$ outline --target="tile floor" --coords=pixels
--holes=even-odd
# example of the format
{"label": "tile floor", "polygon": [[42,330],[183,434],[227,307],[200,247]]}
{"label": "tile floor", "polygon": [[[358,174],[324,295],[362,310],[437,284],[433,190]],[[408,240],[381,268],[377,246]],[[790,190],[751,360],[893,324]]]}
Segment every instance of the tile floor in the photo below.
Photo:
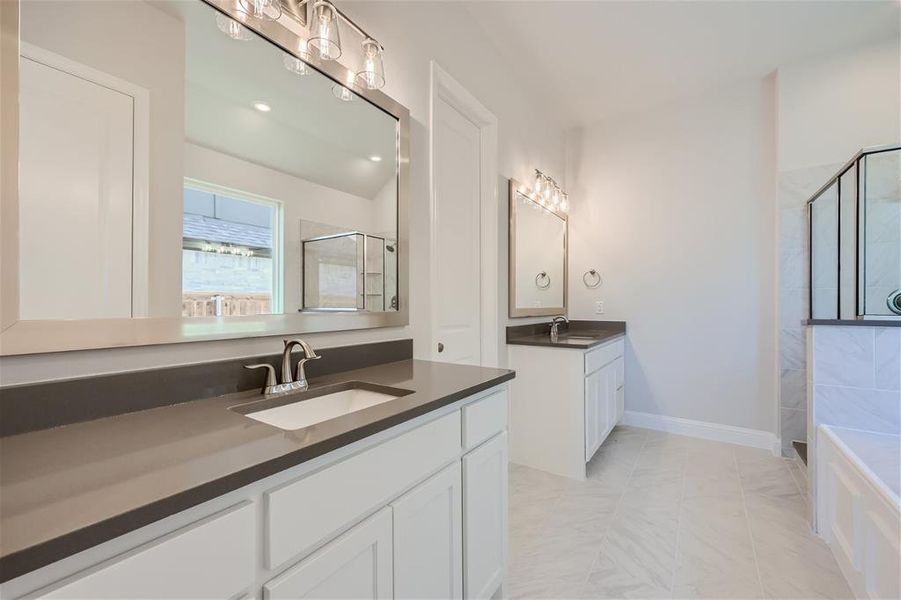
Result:
{"label": "tile floor", "polygon": [[808,527],[805,475],[793,462],[772,456],[770,452],[635,428],[616,427],[590,464],[588,482],[579,482],[512,464],[510,480],[510,563],[508,592],[511,598],[775,598],[783,599],[848,598],[852,595],[828,548]]}

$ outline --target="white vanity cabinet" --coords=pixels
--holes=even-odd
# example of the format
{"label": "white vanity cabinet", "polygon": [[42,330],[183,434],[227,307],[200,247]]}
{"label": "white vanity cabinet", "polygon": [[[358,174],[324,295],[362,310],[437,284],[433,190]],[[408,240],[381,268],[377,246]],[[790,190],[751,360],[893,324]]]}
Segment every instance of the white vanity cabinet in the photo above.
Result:
{"label": "white vanity cabinet", "polygon": [[507,566],[507,390],[505,385],[489,389],[195,507],[5,583],[0,589],[2,598],[251,598],[258,600],[313,598],[490,598],[500,591]]}
{"label": "white vanity cabinet", "polygon": [[518,374],[511,384],[510,449],[512,462],[581,480],[586,478],[586,464],[598,450],[615,425],[622,420],[624,409],[624,337],[620,336],[588,350],[558,346],[507,345],[510,365]]}

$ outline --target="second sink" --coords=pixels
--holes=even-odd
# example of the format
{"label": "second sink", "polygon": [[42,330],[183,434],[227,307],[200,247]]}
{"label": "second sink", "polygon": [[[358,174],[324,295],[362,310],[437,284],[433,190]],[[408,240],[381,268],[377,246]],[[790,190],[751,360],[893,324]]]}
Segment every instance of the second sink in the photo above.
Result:
{"label": "second sink", "polygon": [[233,407],[232,409],[248,417],[284,430],[297,430],[352,413],[413,393],[412,391],[362,382],[352,381],[299,392]]}

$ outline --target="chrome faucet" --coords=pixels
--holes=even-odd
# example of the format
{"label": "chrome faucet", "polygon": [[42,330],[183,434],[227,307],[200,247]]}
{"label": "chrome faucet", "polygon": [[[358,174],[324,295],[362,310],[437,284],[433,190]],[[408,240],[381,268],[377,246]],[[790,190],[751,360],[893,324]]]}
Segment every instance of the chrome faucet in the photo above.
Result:
{"label": "chrome faucet", "polygon": [[[310,345],[304,341],[299,339],[284,341],[285,346],[283,354],[282,367],[282,383],[291,385],[292,389],[305,390],[309,388],[305,373],[304,364],[310,360],[317,360],[322,357],[317,355]],[[291,359],[291,354],[293,347],[299,345],[304,353],[304,357],[298,361],[296,369],[296,378],[292,378]]]}
{"label": "chrome faucet", "polygon": [[568,317],[560,315],[553,318],[550,324],[550,336],[552,341],[556,342],[558,338],[558,330],[559,324],[564,322],[568,324],[569,322]]}
{"label": "chrome faucet", "polygon": [[[267,378],[262,393],[266,396],[297,390],[302,391],[309,388],[305,373],[304,363],[310,360],[316,360],[321,358],[308,343],[300,339],[284,340],[284,348],[282,358],[281,382],[278,383],[275,372],[275,368],[271,365],[264,363],[244,366],[248,369],[266,368],[267,372]],[[305,356],[297,363],[296,372],[296,378],[292,376],[291,355],[294,346],[300,346]]]}

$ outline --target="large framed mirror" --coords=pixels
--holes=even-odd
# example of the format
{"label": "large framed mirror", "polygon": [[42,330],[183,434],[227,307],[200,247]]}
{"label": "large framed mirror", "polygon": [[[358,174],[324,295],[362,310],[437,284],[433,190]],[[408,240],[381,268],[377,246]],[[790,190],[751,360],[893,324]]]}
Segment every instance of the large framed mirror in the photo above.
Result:
{"label": "large framed mirror", "polygon": [[515,180],[510,180],[509,199],[509,317],[547,316],[565,314],[567,305],[567,253],[568,221],[566,213],[543,205],[533,200],[530,190]]}
{"label": "large framed mirror", "polygon": [[[0,342],[1,355],[407,325],[409,112],[382,92],[359,89],[349,82],[350,67],[304,53],[304,20],[295,3],[275,21],[249,20],[237,0],[19,0],[18,199],[3,204],[3,220],[17,219],[16,274],[3,273],[3,297],[16,299],[14,319],[6,306]],[[344,45],[360,45],[347,30]]]}

